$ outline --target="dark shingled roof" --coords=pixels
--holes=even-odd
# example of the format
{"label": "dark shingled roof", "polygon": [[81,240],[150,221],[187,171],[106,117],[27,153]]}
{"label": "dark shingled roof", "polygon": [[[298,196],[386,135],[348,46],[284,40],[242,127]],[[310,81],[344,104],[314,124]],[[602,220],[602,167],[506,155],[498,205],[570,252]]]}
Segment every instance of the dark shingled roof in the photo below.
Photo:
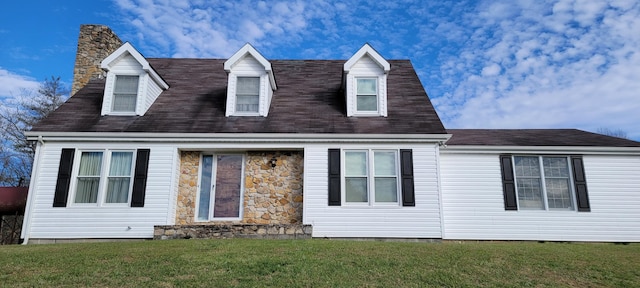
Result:
{"label": "dark shingled roof", "polygon": [[391,70],[388,76],[388,117],[346,117],[345,94],[341,89],[344,60],[271,60],[278,88],[274,93],[267,117],[225,117],[227,75],[223,68],[224,59],[146,59],[171,87],[161,94],[144,116],[100,116],[105,80],[92,80],[58,109],[33,127],[32,131],[63,132],[132,132],[187,133],[333,133],[388,134],[446,134],[445,130],[410,62],[406,60],[390,60]]}
{"label": "dark shingled roof", "polygon": [[575,129],[447,129],[447,132],[453,135],[446,143],[448,145],[475,145],[498,146],[591,146],[614,147],[640,147],[640,142],[583,131]]}

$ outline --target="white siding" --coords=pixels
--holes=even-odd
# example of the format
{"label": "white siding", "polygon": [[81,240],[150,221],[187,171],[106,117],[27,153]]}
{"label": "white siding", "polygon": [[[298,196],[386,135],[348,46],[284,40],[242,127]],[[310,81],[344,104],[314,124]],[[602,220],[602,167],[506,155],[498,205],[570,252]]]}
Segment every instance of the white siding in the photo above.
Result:
{"label": "white siding", "polygon": [[143,95],[142,99],[137,102],[141,104],[137,107],[139,115],[144,115],[155,101],[163,90],[161,88],[148,74],[144,75],[145,81],[145,89],[143,89],[141,95]]}
{"label": "white siding", "polygon": [[[37,183],[32,183],[34,195],[30,217],[30,225],[28,233],[30,238],[153,238],[153,226],[169,223],[167,216],[167,210],[169,206],[170,193],[174,186],[175,172],[173,167],[175,160],[175,148],[161,145],[138,146],[134,144],[103,144],[98,146],[94,144],[60,143],[42,145],[42,155]],[[129,149],[150,148],[149,167],[144,207],[78,207],[68,201],[67,207],[52,207],[60,156],[62,148],[91,149]]]}
{"label": "white siding", "polygon": [[384,73],[383,69],[370,57],[367,55],[359,59],[351,68],[350,73],[360,74],[379,75]]}
{"label": "white siding", "polygon": [[129,72],[127,71],[136,72],[142,72],[142,66],[134,57],[127,53],[125,54],[123,54],[123,56],[119,58],[121,59],[116,60],[114,65],[112,65],[111,70],[114,70],[120,72]]}
{"label": "white siding", "polygon": [[245,73],[250,74],[254,73],[258,73],[262,74],[265,73],[265,69],[252,55],[247,55],[233,65],[232,70],[233,72],[241,75]]}
{"label": "white siding", "polygon": [[583,156],[591,212],[561,211],[505,211],[504,206],[500,167],[498,154],[452,154],[441,154],[440,160],[444,232],[443,239],[511,240],[582,241],[605,241],[640,242],[640,173],[640,156]]}
{"label": "white siding", "polygon": [[[371,146],[361,145],[309,146],[305,148],[305,158],[303,223],[313,225],[313,237],[372,237],[395,238],[441,238],[441,229],[437,174],[436,151],[435,145],[424,145],[417,147],[402,147],[386,145],[379,145]],[[364,207],[328,206],[328,148],[357,149],[413,149],[415,191],[416,207]]]}

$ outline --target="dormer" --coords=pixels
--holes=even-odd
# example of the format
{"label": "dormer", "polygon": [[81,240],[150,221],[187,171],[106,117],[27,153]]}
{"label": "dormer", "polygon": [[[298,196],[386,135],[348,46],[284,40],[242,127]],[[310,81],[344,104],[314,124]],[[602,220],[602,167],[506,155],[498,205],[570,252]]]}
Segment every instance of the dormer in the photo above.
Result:
{"label": "dormer", "polygon": [[365,44],[344,64],[345,90],[347,106],[347,117],[362,116],[387,116],[387,76],[390,69],[390,64],[377,52],[369,45],[369,44]]}
{"label": "dormer", "polygon": [[166,90],[170,87],[151,66],[147,61],[128,41],[101,62],[101,67],[107,74],[101,115],[126,115],[131,116],[135,115],[140,116],[144,115],[162,91]]}
{"label": "dormer", "polygon": [[225,114],[227,117],[232,116],[267,116],[273,92],[277,89],[275,79],[271,65],[254,47],[247,43],[224,63],[224,68],[228,75],[226,110]]}

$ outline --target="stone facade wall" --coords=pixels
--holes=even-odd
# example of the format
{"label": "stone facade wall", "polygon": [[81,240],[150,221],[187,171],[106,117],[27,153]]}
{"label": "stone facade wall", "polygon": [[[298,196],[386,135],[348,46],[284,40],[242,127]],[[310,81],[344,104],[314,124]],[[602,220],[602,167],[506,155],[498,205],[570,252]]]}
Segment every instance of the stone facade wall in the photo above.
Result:
{"label": "stone facade wall", "polygon": [[97,78],[101,76],[103,72],[100,66],[100,62],[120,47],[123,43],[119,38],[109,27],[102,25],[81,25],[78,39],[78,43],[74,71],[74,77],[72,87],[71,95],[74,94],[88,83],[90,79]]}
{"label": "stone facade wall", "polygon": [[180,157],[180,172],[176,210],[176,218],[175,223],[178,225],[192,224],[194,222],[195,212],[196,198],[198,191],[198,181],[200,156],[201,152],[190,152],[182,151]]}
{"label": "stone facade wall", "polygon": [[277,239],[306,239],[311,238],[313,228],[309,225],[291,224],[270,224],[266,225],[254,224],[217,224],[213,225],[180,225],[154,226],[154,240],[181,239],[189,239],[193,238],[206,239],[246,238]]}
{"label": "stone facade wall", "polygon": [[[302,193],[303,161],[302,152],[278,152],[272,153],[254,152],[248,153],[245,164],[244,223],[269,224],[296,224],[302,222],[302,207],[303,197]],[[276,159],[276,164],[273,168],[270,162],[272,158]]]}
{"label": "stone facade wall", "polygon": [[[261,224],[265,225],[288,224],[300,224],[302,220],[303,182],[303,157],[302,152],[246,152],[245,157],[244,178],[243,219],[239,221],[227,221],[227,223],[242,224]],[[220,224],[220,221],[204,222],[195,222],[196,198],[198,193],[200,152],[194,152],[182,151],[181,156],[180,173],[176,217],[175,221],[176,225],[205,224]],[[275,167],[272,167],[270,159],[276,159]]]}

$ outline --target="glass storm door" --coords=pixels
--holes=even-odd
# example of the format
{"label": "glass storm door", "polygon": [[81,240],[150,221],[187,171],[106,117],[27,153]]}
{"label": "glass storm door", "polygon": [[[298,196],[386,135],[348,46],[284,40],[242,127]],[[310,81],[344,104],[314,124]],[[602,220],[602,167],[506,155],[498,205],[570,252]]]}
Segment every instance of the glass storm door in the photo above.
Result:
{"label": "glass storm door", "polygon": [[200,184],[198,212],[197,219],[201,221],[220,219],[240,219],[242,200],[242,186],[243,156],[238,154],[229,154],[225,155],[219,154],[217,155],[203,155],[202,160],[202,170]]}

